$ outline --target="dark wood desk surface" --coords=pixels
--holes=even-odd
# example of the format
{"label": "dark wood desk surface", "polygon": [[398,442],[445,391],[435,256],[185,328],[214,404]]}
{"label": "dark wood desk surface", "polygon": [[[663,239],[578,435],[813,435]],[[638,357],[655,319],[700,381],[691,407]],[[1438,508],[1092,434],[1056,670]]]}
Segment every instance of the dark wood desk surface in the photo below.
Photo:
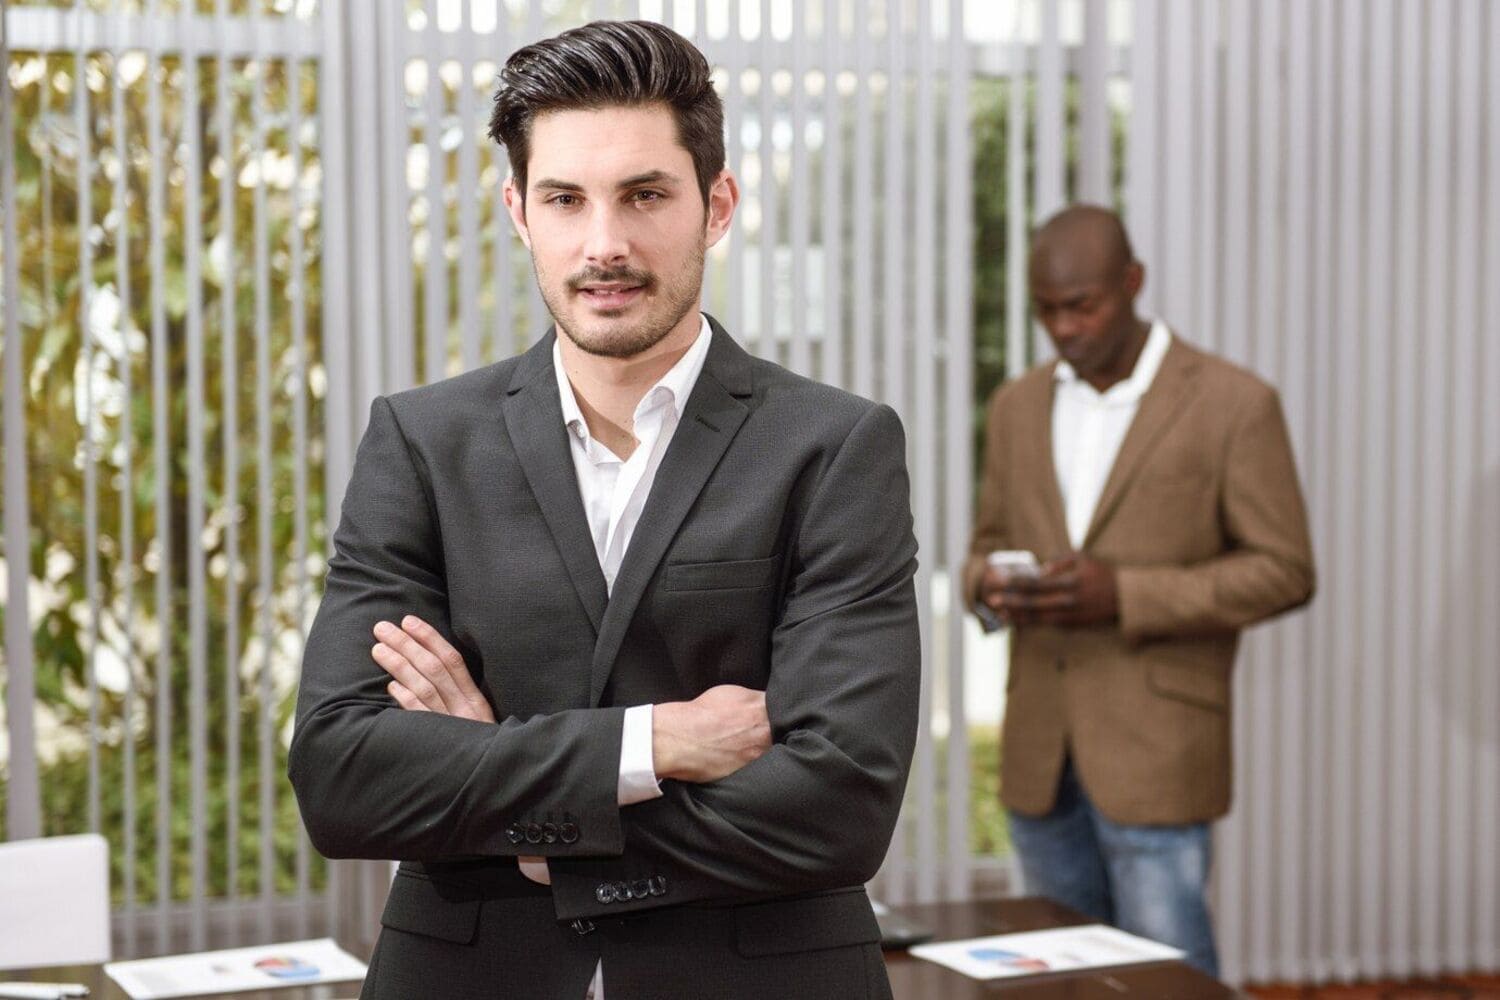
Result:
{"label": "dark wood desk surface", "polygon": [[[887,951],[886,961],[895,1000],[970,1000],[974,998],[1017,1000],[1125,1000],[1135,997],[1157,1000],[1233,1000],[1240,995],[1229,987],[1180,962],[1162,962],[1024,979],[974,980],[939,965],[912,957],[904,951]],[[1009,899],[892,907],[898,914],[923,924],[934,932],[934,942],[1081,924],[1089,921],[1070,909],[1040,898]]]}
{"label": "dark wood desk surface", "polygon": [[[936,964],[913,958],[904,951],[888,951],[886,961],[895,1000],[964,1000],[1003,997],[1007,1000],[1125,1000],[1135,997],[1157,1000],[1235,1000],[1239,993],[1177,961],[1027,979],[973,980]],[[894,907],[900,914],[928,926],[941,941],[1086,923],[1077,913],[1043,899],[1023,898]],[[13,980],[76,982],[90,986],[90,1000],[128,1000],[127,994],[105,975],[102,966],[0,972],[0,981]],[[227,995],[242,1000],[330,1000],[357,996],[360,984],[348,983]]]}

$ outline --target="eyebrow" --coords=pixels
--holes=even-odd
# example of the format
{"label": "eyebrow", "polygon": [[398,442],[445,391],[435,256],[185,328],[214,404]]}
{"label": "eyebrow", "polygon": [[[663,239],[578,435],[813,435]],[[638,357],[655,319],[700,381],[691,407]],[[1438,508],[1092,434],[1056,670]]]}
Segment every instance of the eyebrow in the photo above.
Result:
{"label": "eyebrow", "polygon": [[617,189],[625,189],[650,184],[666,186],[673,186],[679,183],[678,178],[660,169],[650,171],[624,179],[617,185]]}
{"label": "eyebrow", "polygon": [[580,184],[559,179],[546,178],[536,181],[532,186],[538,189],[547,189],[580,192],[583,190]]}
{"label": "eyebrow", "polygon": [[[652,170],[626,178],[616,184],[616,190],[624,190],[650,184],[673,187],[681,184],[680,179],[662,170]],[[553,190],[582,193],[583,187],[579,183],[553,178],[543,178],[534,183],[535,190]]]}

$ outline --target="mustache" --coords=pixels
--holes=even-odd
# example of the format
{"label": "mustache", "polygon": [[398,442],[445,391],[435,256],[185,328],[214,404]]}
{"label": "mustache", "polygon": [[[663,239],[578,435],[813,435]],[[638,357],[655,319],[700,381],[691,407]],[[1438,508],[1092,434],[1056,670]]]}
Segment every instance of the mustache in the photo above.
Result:
{"label": "mustache", "polygon": [[628,267],[621,267],[609,269],[593,267],[588,267],[569,277],[566,283],[571,291],[579,291],[585,284],[604,283],[616,283],[647,288],[654,286],[656,280],[651,273]]}

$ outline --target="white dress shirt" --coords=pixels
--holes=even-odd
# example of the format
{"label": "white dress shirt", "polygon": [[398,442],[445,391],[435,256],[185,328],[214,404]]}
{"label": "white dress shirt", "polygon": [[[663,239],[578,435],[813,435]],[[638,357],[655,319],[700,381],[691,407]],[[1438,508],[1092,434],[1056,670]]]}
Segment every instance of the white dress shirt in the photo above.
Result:
{"label": "white dress shirt", "polygon": [[[568,432],[571,455],[588,524],[607,587],[610,593],[658,470],[703,367],[712,337],[707,318],[701,318],[698,338],[672,368],[643,395],[634,412],[632,430],[638,445],[624,461],[592,436],[563,367],[560,346],[554,341],[553,362],[563,416]],[[622,807],[661,796],[652,754],[652,705],[628,707],[624,717],[617,800]],[[546,859],[523,857],[517,860],[523,874],[534,881],[551,884]],[[586,995],[594,1000],[604,1000],[601,962]]]}
{"label": "white dress shirt", "polygon": [[1069,540],[1074,551],[1082,548],[1100,498],[1120,448],[1146,391],[1150,388],[1171,342],[1171,334],[1160,320],[1154,321],[1131,375],[1101,393],[1079,376],[1070,364],[1061,360],[1054,369],[1055,390],[1052,417],[1053,459],[1064,508]]}

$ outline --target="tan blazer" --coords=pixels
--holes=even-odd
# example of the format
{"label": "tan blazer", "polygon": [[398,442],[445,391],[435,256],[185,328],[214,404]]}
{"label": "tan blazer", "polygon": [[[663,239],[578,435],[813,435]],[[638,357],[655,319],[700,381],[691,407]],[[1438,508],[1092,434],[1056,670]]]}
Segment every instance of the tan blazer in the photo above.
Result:
{"label": "tan blazer", "polygon": [[[1174,338],[1151,387],[1143,398],[1104,489],[1082,549],[1117,566],[1121,618],[1115,626],[1075,629],[1032,627],[1014,629],[1001,755],[1001,797],[1006,806],[1025,815],[1049,812],[1066,751],[1092,801],[1110,820],[1133,824],[1173,824],[1211,820],[1227,812],[1231,798],[1230,673],[1241,628],[1306,602],[1314,590],[1314,570],[1306,516],[1284,419],[1275,391],[1251,374]],[[964,575],[966,598],[973,605],[988,551],[1027,548],[1044,560],[1070,550],[1052,452],[1053,364],[1046,364],[995,391],[989,406],[984,474],[974,535]]]}

